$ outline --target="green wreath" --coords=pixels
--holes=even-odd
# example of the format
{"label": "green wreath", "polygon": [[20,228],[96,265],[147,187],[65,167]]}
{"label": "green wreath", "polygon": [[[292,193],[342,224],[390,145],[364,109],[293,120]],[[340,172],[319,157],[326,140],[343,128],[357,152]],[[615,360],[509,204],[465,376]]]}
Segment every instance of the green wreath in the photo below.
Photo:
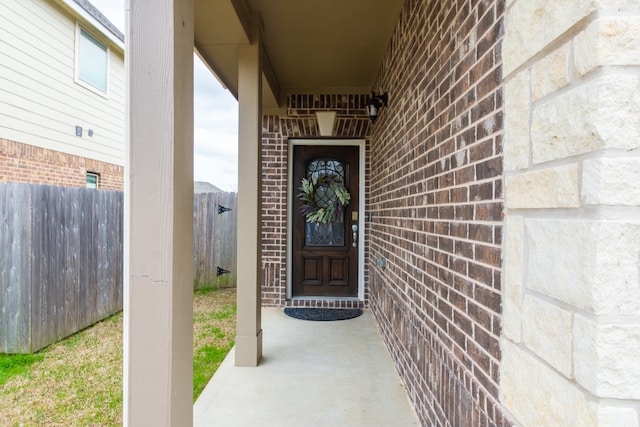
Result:
{"label": "green wreath", "polygon": [[[301,191],[296,197],[303,202],[300,207],[300,213],[306,217],[306,222],[326,223],[335,222],[342,213],[344,207],[350,202],[350,193],[343,184],[341,177],[334,175],[324,174],[319,176],[314,175],[309,179],[303,178],[299,190]],[[335,196],[335,198],[325,194],[330,190]]]}

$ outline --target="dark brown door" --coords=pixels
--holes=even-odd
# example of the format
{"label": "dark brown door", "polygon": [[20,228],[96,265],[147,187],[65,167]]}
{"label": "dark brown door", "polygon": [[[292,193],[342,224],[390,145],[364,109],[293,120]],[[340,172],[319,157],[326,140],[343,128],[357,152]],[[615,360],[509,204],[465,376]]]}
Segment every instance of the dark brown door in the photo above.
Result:
{"label": "dark brown door", "polygon": [[[358,296],[358,250],[360,230],[355,230],[355,240],[353,227],[358,227],[359,205],[359,146],[311,146],[295,145],[293,156],[293,175],[292,190],[293,194],[292,247],[292,296],[353,297]],[[299,211],[303,204],[296,196],[301,192],[302,178],[318,177],[330,174],[333,179],[343,183],[350,194],[350,203],[328,223],[307,222],[305,216]],[[329,190],[326,194],[318,194],[316,199],[320,205],[331,203],[336,196]]]}

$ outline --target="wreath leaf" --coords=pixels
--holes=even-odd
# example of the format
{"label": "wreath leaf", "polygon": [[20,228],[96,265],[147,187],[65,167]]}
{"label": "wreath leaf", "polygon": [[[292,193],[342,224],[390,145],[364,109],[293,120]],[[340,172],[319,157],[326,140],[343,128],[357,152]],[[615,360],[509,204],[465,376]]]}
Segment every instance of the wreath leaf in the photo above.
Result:
{"label": "wreath leaf", "polygon": [[[305,216],[307,222],[328,223],[336,221],[344,206],[348,205],[351,197],[349,191],[343,184],[340,177],[334,175],[324,174],[319,175],[314,175],[309,179],[303,177],[299,190],[302,191],[295,196],[302,202],[300,209],[301,214]],[[330,189],[336,197],[334,201],[327,206],[320,206],[316,200],[316,195],[319,188]]]}

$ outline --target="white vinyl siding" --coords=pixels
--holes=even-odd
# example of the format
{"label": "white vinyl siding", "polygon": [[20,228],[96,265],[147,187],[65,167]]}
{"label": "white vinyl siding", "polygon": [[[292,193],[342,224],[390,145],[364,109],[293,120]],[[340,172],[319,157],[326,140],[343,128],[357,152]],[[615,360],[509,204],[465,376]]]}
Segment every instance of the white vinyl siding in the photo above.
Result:
{"label": "white vinyl siding", "polygon": [[[21,1],[0,1],[0,100],[0,137],[18,142],[120,165],[124,164],[124,113],[125,109],[124,60],[122,51],[112,47],[108,48],[108,97],[89,90],[75,82],[75,49],[76,19],[48,0],[26,0]],[[83,127],[83,137],[75,136],[75,126]],[[97,40],[108,47],[108,40]],[[88,136],[88,129],[93,129],[93,137]],[[93,28],[91,34],[100,35]]]}

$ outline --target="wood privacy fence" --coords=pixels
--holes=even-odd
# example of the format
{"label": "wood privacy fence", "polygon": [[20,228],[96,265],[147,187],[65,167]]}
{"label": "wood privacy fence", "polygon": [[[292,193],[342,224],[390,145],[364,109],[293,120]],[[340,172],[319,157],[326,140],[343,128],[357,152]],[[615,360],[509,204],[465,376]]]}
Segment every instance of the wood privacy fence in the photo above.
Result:
{"label": "wood privacy fence", "polygon": [[13,353],[31,353],[78,331],[120,310],[122,306],[122,238],[123,194],[116,192],[26,184],[0,184],[0,308],[0,352]]}
{"label": "wood privacy fence", "polygon": [[199,288],[214,286],[221,287],[232,287],[236,286],[237,244],[237,193],[200,193],[194,195],[194,287]]}
{"label": "wood privacy fence", "polygon": [[[123,291],[123,193],[98,190],[0,182],[0,353],[31,353],[74,333],[122,309]],[[194,196],[194,287],[199,288],[209,285],[235,286],[236,268],[236,251],[237,197],[235,193],[205,193]],[[232,209],[218,214],[219,206]]]}

